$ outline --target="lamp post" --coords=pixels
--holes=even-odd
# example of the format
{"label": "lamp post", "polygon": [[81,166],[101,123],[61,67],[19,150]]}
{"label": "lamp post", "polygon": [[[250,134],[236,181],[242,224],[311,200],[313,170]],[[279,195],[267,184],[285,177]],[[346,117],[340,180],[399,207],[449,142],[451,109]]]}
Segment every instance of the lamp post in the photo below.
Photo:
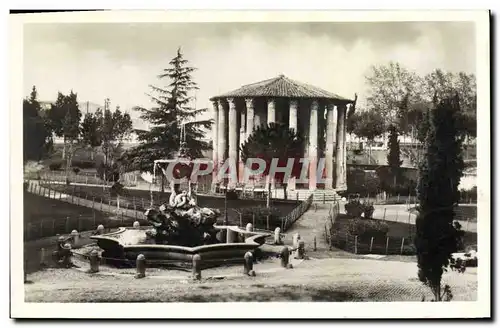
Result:
{"label": "lamp post", "polygon": [[228,219],[227,202],[228,193],[227,184],[226,186],[225,192],[224,205],[224,213],[225,211],[224,218],[224,225],[228,226]]}

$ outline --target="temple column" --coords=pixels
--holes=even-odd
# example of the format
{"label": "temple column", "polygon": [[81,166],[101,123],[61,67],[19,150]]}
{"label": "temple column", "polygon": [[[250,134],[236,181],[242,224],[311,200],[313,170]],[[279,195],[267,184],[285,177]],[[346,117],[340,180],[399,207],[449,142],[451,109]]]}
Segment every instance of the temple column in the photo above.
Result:
{"label": "temple column", "polygon": [[[274,123],[276,122],[276,113],[275,109],[276,103],[275,99],[271,98],[269,98],[267,102],[267,124]],[[269,176],[268,177],[269,183],[271,183],[271,188],[275,190],[275,179]]]}
{"label": "temple column", "polygon": [[275,99],[271,99],[273,98],[269,99],[268,98],[267,107],[267,124],[274,123],[276,122],[276,114],[275,107],[276,103]]}
{"label": "temple column", "polygon": [[217,182],[217,178],[218,158],[218,139],[219,113],[218,102],[214,101],[213,104],[213,114],[212,137],[212,145],[213,151],[212,158],[213,164],[212,179],[212,185],[213,185]]}
{"label": "temple column", "polygon": [[[230,169],[235,169],[238,162],[238,134],[237,117],[237,113],[236,106],[234,98],[228,98],[227,100],[229,105],[228,120],[230,122],[229,127],[229,134],[228,138],[229,144],[229,149],[228,158],[235,164],[233,167],[229,166]],[[236,181],[230,178],[230,186],[234,187]]]}
{"label": "temple column", "polygon": [[239,141],[238,156],[238,160],[237,164],[238,168],[238,181],[243,184],[244,174],[244,166],[241,157],[241,150],[243,145],[246,140],[246,129],[247,129],[246,125],[245,108],[241,107],[241,114],[239,123],[240,123]]}
{"label": "temple column", "polygon": [[310,114],[309,135],[309,149],[308,153],[309,157],[309,190],[316,190],[317,172],[317,165],[318,143],[318,108],[319,106],[317,101],[313,100],[311,104]]}
{"label": "temple column", "polygon": [[[297,119],[298,101],[296,100],[290,100],[289,107],[289,129],[293,129],[296,134],[298,131],[298,123]],[[289,190],[295,190],[296,188],[296,178],[291,176],[288,182],[288,186]]]}
{"label": "temple column", "polygon": [[327,105],[326,126],[326,138],[325,161],[325,165],[327,176],[326,178],[325,189],[332,189],[334,185],[333,184],[334,170],[333,161],[335,150],[336,131],[337,119],[337,108],[331,103]]}
{"label": "temple column", "polygon": [[337,108],[338,111],[337,116],[337,129],[336,133],[337,137],[336,144],[336,159],[335,166],[336,170],[335,181],[335,190],[347,190],[346,154],[346,142],[345,138],[346,134],[346,106],[344,105]]}
{"label": "temple column", "polygon": [[224,105],[221,100],[217,101],[218,113],[218,136],[217,140],[218,144],[217,155],[217,161],[218,167],[221,167],[227,157],[226,149],[227,147],[226,133],[227,129],[227,116],[226,112],[224,108]]}
{"label": "temple column", "polygon": [[246,117],[247,121],[246,122],[246,139],[250,138],[249,137],[252,133],[254,129],[254,103],[252,98],[247,98],[246,100],[245,98],[246,110]]}

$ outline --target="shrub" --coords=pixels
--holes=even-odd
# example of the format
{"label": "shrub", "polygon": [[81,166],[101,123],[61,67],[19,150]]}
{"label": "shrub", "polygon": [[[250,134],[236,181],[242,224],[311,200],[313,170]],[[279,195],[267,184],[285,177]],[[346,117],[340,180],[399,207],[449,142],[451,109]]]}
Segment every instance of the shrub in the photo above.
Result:
{"label": "shrub", "polygon": [[373,203],[363,203],[358,200],[351,200],[351,201],[345,204],[345,206],[346,214],[351,217],[356,218],[363,216],[366,218],[371,218],[373,217],[374,209]]}
{"label": "shrub", "polygon": [[358,218],[354,218],[349,221],[348,228],[348,232],[352,235],[356,235],[362,237],[360,238],[367,237],[383,237],[385,238],[389,230],[387,223],[383,221],[367,219]]}
{"label": "shrub", "polygon": [[364,204],[363,205],[363,209],[364,217],[368,219],[369,219],[373,218],[374,208],[373,203],[366,203]]}
{"label": "shrub", "polygon": [[73,166],[78,167],[81,169],[87,169],[96,168],[96,166],[95,162],[91,161],[80,160],[76,161],[73,161]]}
{"label": "shrub", "polygon": [[345,210],[347,215],[351,217],[356,218],[361,217],[361,216],[364,212],[364,205],[358,200],[352,200],[345,204]]}
{"label": "shrub", "polygon": [[380,179],[375,173],[367,171],[357,168],[350,168],[347,173],[347,189],[348,193],[358,193],[363,196],[370,195],[374,195],[380,192]]}
{"label": "shrub", "polygon": [[54,161],[49,164],[49,168],[51,171],[60,170],[62,166],[63,162],[61,161]]}
{"label": "shrub", "polygon": [[98,166],[97,171],[98,176],[102,179],[109,182],[110,181],[118,181],[120,176],[118,165],[115,164],[111,166],[100,163],[102,164]]}

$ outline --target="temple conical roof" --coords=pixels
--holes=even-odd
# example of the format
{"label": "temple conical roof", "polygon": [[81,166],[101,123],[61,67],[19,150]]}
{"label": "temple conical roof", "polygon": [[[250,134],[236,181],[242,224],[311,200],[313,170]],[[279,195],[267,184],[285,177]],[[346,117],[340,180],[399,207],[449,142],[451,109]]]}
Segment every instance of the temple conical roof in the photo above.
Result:
{"label": "temple conical roof", "polygon": [[235,98],[258,97],[274,97],[297,98],[305,98],[326,99],[349,102],[355,101],[327,91],[318,87],[291,79],[282,74],[277,77],[242,86],[238,89],[213,97],[209,100],[216,100],[222,98]]}

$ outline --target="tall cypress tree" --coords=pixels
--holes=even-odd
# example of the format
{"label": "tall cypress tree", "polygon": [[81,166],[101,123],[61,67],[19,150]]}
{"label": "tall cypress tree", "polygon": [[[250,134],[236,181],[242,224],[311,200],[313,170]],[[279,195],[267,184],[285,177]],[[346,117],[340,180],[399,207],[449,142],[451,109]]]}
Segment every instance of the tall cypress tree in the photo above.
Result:
{"label": "tall cypress tree", "polygon": [[185,128],[185,143],[186,154],[192,158],[198,158],[203,155],[203,151],[211,149],[210,144],[202,140],[204,133],[203,129],[209,129],[211,125],[211,120],[200,121],[195,119],[201,114],[207,111],[207,108],[199,109],[192,107],[193,94],[198,88],[191,75],[196,69],[190,66],[188,60],[184,59],[180,47],[176,55],[169,63],[169,67],[164,69],[162,73],[158,76],[161,81],[167,81],[165,87],[151,86],[152,92],[149,96],[156,105],[154,108],[137,107],[136,110],[140,111],[142,119],[149,122],[151,126],[150,131],[138,131],[138,138],[141,144],[125,153],[120,161],[129,168],[153,173],[153,162],[158,159],[173,158],[180,146],[180,137],[182,124]]}
{"label": "tall cypress tree", "polygon": [[389,133],[388,144],[389,151],[387,157],[388,165],[390,169],[393,180],[393,185],[395,186],[399,177],[399,173],[400,173],[399,169],[403,161],[400,158],[400,146],[398,138],[398,132],[396,126],[391,125],[389,129]]}
{"label": "tall cypress tree", "polygon": [[[429,128],[427,132],[425,158],[420,162],[418,188],[419,212],[416,222],[416,233],[415,244],[417,252],[418,266],[418,275],[420,280],[431,288],[436,301],[441,301],[443,297],[441,290],[441,281],[442,275],[448,265],[452,253],[456,252],[460,243],[463,234],[458,223],[454,223],[455,214],[454,209],[459,199],[458,187],[464,167],[462,155],[462,148],[463,138],[460,133],[459,128],[460,111],[458,97],[443,99],[430,114]],[[447,285],[445,290],[450,289]]]}

